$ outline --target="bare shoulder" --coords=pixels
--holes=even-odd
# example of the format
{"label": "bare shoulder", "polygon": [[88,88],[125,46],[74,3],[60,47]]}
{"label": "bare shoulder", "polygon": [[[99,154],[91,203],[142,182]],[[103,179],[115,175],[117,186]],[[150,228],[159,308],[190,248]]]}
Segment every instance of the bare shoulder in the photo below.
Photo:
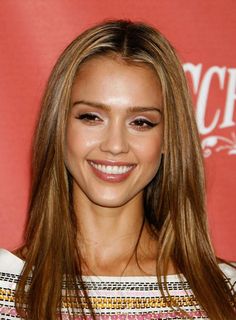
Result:
{"label": "bare shoulder", "polygon": [[23,247],[20,247],[13,251],[12,253],[20,259],[22,260],[26,260],[28,250],[25,246],[21,246]]}

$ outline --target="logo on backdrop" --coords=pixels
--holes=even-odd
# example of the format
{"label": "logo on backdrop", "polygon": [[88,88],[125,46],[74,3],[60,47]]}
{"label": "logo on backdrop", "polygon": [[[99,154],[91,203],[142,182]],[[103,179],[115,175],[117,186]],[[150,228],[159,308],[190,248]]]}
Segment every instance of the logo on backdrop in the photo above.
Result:
{"label": "logo on backdrop", "polygon": [[[209,157],[215,152],[225,152],[229,155],[236,155],[236,121],[234,121],[234,115],[236,99],[236,68],[229,68],[216,66],[212,66],[203,73],[203,65],[199,64],[185,63],[183,66],[185,72],[190,74],[192,81],[193,92],[196,97],[196,118],[199,132],[202,137],[201,145],[202,144],[204,158],[205,157]],[[215,106],[213,114],[209,117],[209,106],[208,102],[210,94],[212,94],[213,81],[218,83],[219,90],[226,92],[226,97],[224,100],[223,105],[219,106]],[[217,134],[214,134],[215,130],[217,130]],[[207,121],[206,122],[206,114],[207,115]]]}

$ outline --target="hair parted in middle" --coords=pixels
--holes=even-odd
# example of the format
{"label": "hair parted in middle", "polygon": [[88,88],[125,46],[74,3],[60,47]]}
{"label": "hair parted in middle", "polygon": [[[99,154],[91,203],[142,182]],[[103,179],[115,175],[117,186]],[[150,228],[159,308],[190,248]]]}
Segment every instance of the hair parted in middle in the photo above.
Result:
{"label": "hair parted in middle", "polygon": [[[160,32],[146,24],[120,20],[103,22],[87,30],[80,35],[67,47],[58,60],[50,76],[42,103],[42,109],[35,138],[33,154],[33,174],[32,189],[28,220],[26,230],[25,246],[27,250],[26,264],[18,287],[17,296],[18,310],[22,309],[26,297],[25,288],[29,274],[34,266],[32,281],[27,298],[28,310],[27,319],[47,319],[56,319],[56,311],[62,302],[62,278],[66,273],[66,298],[70,299],[70,288],[76,290],[76,280],[82,284],[80,248],[77,239],[78,226],[73,206],[71,177],[65,165],[65,140],[67,120],[71,105],[71,89],[82,64],[99,56],[106,56],[128,64],[147,65],[155,71],[162,87],[164,115],[164,144],[162,161],[157,174],[145,189],[144,196],[144,206],[145,218],[151,227],[159,243],[160,250],[157,259],[157,275],[166,274],[169,261],[173,259],[176,270],[184,274],[199,302],[209,315],[216,320],[223,319],[224,311],[230,315],[229,290],[219,269],[208,235],[204,196],[205,190],[203,165],[200,144],[192,106],[183,69],[172,46]],[[82,306],[79,292],[77,298],[78,305]],[[163,296],[164,288],[158,276]],[[87,298],[88,304],[93,315],[91,304]],[[86,289],[82,286],[86,298]],[[56,271],[52,266],[57,265]]]}

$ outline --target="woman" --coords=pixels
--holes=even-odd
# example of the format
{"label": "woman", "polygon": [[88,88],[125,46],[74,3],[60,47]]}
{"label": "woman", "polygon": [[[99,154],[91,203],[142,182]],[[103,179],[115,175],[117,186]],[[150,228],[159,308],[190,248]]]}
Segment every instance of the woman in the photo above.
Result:
{"label": "woman", "polygon": [[132,319],[211,319],[218,320],[235,318],[235,292],[233,286],[236,279],[236,273],[234,268],[216,258],[209,237],[206,222],[204,195],[205,191],[201,152],[196,126],[183,70],[170,43],[156,30],[145,24],[126,21],[109,21],[87,30],[71,43],[58,60],[50,77],[42,104],[42,110],[35,139],[32,192],[24,246],[13,255],[5,250],[1,252],[1,285],[4,302],[1,309],[2,319],[12,319],[16,313],[14,303],[19,314],[26,319]]}

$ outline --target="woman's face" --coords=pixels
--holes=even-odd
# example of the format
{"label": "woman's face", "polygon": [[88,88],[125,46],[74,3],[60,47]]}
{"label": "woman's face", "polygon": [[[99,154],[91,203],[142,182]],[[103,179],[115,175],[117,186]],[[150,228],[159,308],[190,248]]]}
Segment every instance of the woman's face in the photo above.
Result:
{"label": "woman's face", "polygon": [[127,64],[120,60],[109,57],[97,57],[88,61],[81,67],[72,89],[71,108],[67,125],[66,142],[66,165],[73,178],[75,195],[82,198],[91,203],[106,207],[118,207],[136,199],[140,201],[145,186],[151,181],[158,171],[161,157],[163,142],[163,115],[162,96],[160,84],[153,70],[144,64],[136,65]]}

